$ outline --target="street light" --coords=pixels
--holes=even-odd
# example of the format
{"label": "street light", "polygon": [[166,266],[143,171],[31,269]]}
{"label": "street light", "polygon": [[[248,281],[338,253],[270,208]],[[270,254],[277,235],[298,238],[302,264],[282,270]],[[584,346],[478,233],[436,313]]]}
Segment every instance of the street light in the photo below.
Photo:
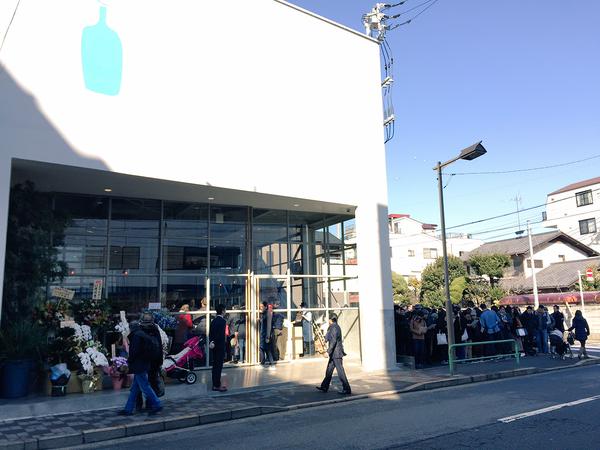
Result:
{"label": "street light", "polygon": [[485,154],[486,150],[481,144],[482,140],[462,150],[458,156],[450,160],[443,163],[440,162],[432,169],[438,171],[438,184],[439,196],[440,214],[442,237],[443,256],[444,262],[444,278],[446,306],[446,315],[448,334],[448,346],[454,351],[450,346],[455,343],[453,310],[450,296],[449,275],[446,236],[445,220],[443,194],[442,168],[443,168],[460,159],[469,161],[477,158]]}

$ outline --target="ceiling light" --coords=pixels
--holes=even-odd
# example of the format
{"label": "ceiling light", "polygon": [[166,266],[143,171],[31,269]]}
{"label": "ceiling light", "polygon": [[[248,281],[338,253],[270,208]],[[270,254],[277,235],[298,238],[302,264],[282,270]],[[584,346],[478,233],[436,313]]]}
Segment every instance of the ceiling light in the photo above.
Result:
{"label": "ceiling light", "polygon": [[296,203],[292,205],[295,207],[299,207],[301,205]]}
{"label": "ceiling light", "polygon": [[104,188],[104,191],[108,193],[113,191],[112,190],[111,188],[110,188]]}
{"label": "ceiling light", "polygon": [[210,201],[214,200],[214,197],[208,197],[209,202]]}

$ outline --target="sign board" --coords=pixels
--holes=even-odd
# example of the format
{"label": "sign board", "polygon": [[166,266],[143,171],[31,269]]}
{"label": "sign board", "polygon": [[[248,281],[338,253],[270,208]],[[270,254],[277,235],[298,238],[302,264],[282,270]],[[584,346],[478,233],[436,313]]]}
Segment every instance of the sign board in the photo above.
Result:
{"label": "sign board", "polygon": [[74,320],[62,320],[64,321],[60,321],[60,328],[74,328],[74,327],[76,323]]}
{"label": "sign board", "polygon": [[54,297],[61,298],[69,300],[72,300],[74,296],[75,292],[74,290],[70,290],[62,287],[54,286],[51,290],[51,295]]}
{"label": "sign board", "polygon": [[102,297],[103,280],[101,279],[97,279],[96,281],[95,279],[93,286],[92,299],[95,300],[100,300]]}
{"label": "sign board", "polygon": [[593,270],[592,268],[588,268],[586,271],[586,278],[588,282],[593,282],[594,280],[594,275]]}
{"label": "sign board", "polygon": [[163,307],[162,306],[160,302],[150,302],[148,305],[148,309],[151,310],[159,310]]}

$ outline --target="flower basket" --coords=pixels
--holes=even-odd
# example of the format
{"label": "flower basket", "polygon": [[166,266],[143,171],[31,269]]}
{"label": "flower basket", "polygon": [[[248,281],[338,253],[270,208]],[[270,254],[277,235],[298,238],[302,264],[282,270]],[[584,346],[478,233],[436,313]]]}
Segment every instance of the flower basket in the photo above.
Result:
{"label": "flower basket", "polygon": [[99,382],[100,378],[99,374],[95,373],[92,375],[86,374],[79,374],[78,377],[81,381],[81,386],[83,394],[88,394],[101,389],[101,386]]}
{"label": "flower basket", "polygon": [[112,382],[113,390],[118,391],[119,391],[122,389],[123,383],[125,378],[120,376],[115,376],[111,377]]}

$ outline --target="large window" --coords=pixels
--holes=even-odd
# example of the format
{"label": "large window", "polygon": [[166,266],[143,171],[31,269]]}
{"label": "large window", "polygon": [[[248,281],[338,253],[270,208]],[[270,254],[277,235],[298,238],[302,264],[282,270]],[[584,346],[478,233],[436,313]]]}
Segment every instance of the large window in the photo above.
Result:
{"label": "large window", "polygon": [[593,199],[592,190],[587,190],[585,191],[576,193],[576,202],[578,207],[584,206],[588,205],[593,204]]}
{"label": "large window", "polygon": [[423,258],[426,259],[435,259],[438,257],[438,253],[436,248],[424,248],[423,251]]}
{"label": "large window", "polygon": [[596,223],[594,218],[592,218],[588,219],[580,220],[579,223],[580,234],[582,235],[594,233],[596,232]]}

